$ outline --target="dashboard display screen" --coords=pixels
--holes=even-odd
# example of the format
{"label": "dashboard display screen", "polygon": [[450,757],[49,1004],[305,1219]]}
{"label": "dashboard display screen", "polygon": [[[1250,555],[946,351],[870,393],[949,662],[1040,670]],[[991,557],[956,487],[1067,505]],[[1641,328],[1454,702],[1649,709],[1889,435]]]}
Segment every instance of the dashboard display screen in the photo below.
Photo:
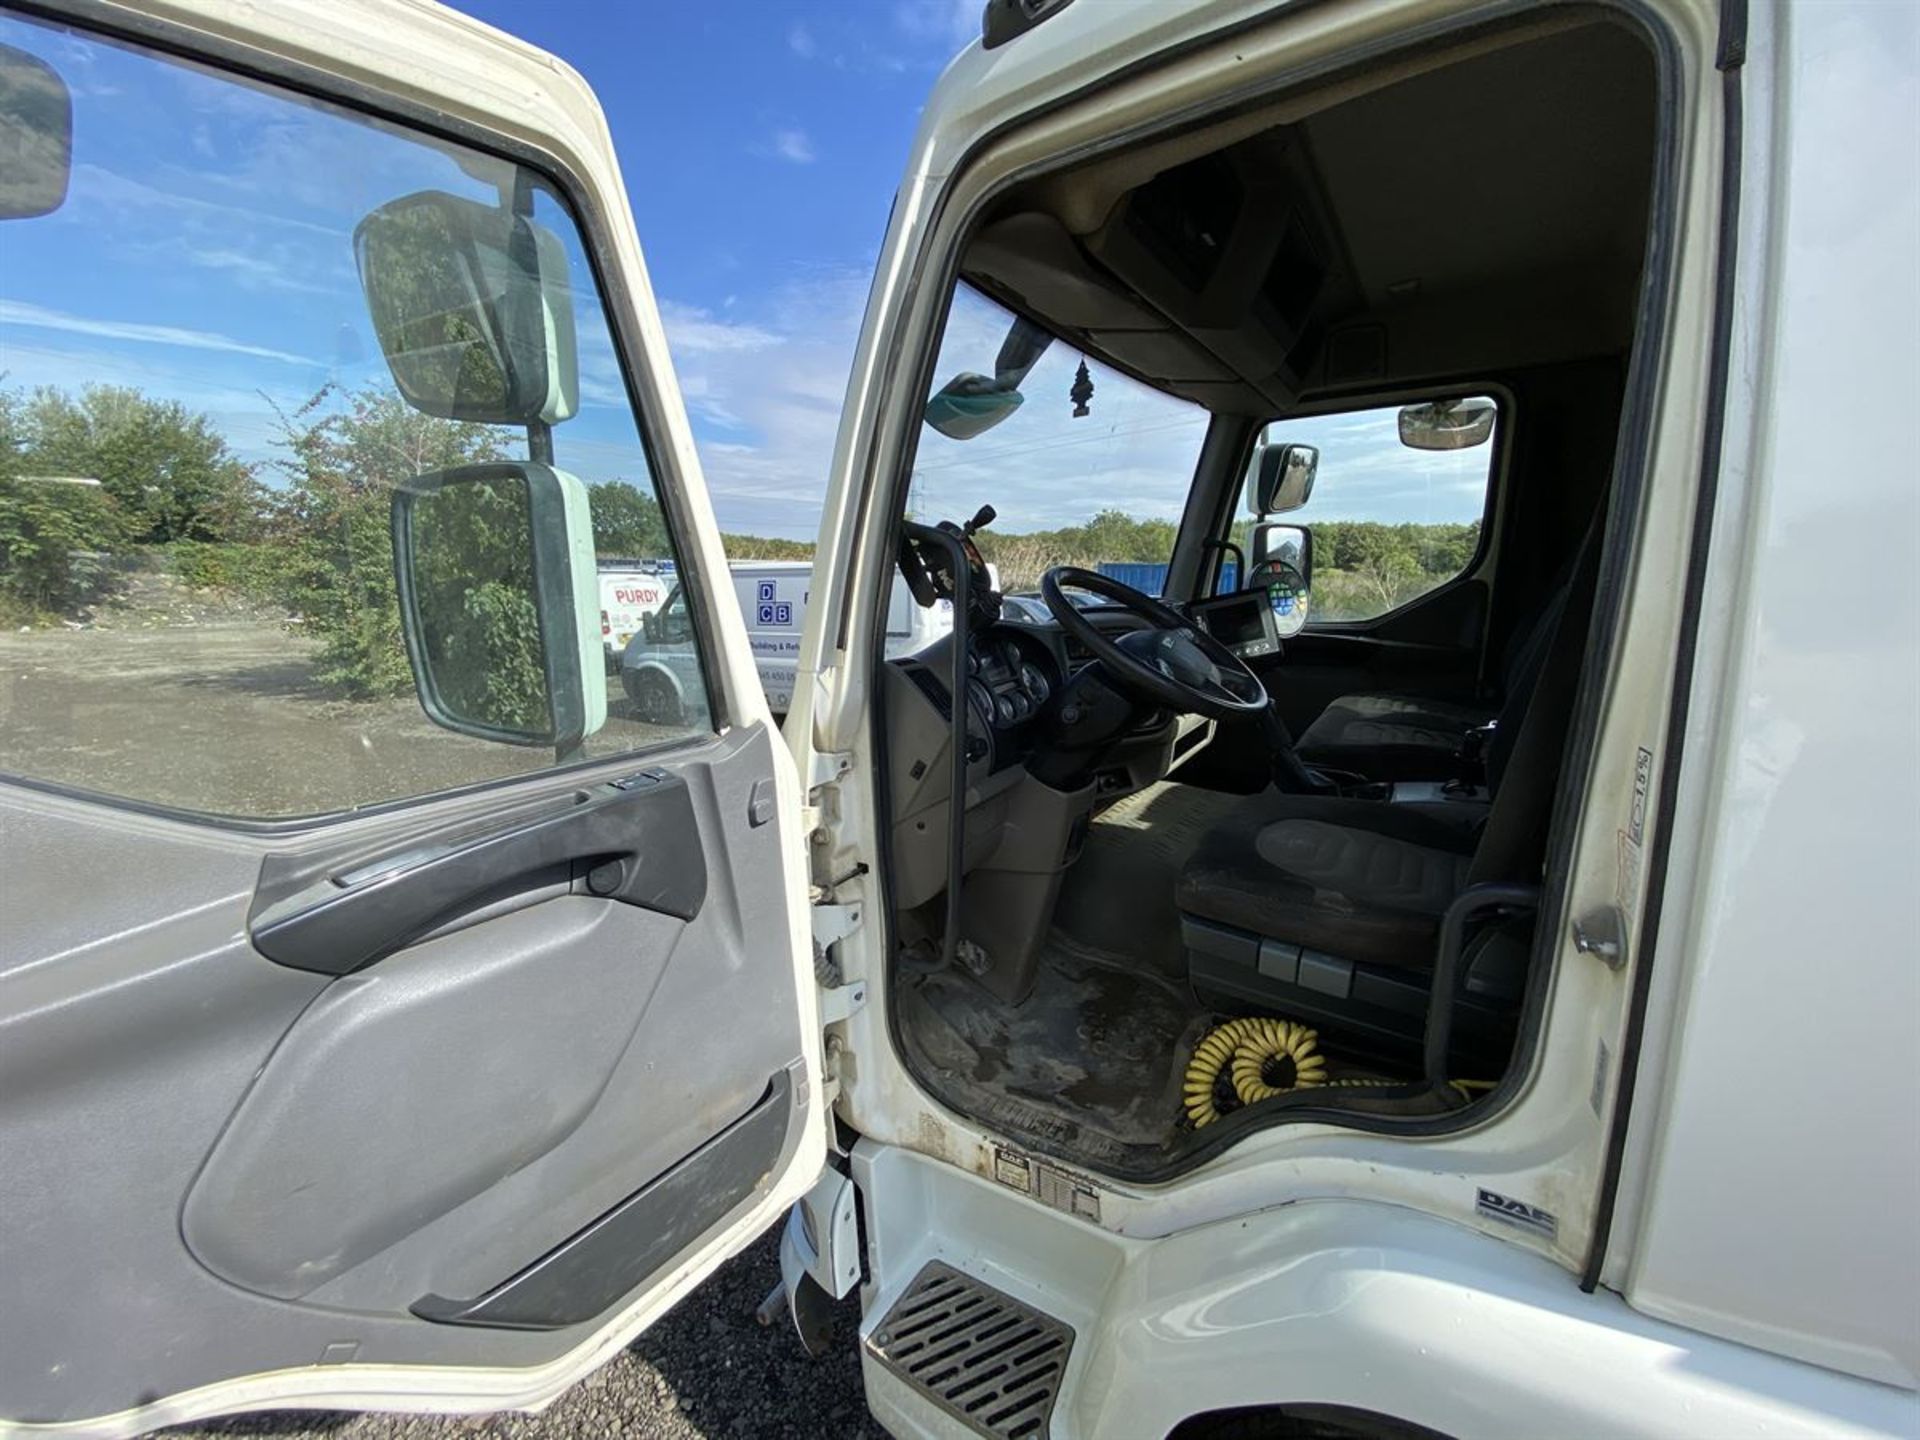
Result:
{"label": "dashboard display screen", "polygon": [[1277,653],[1278,645],[1270,599],[1266,591],[1261,589],[1237,592],[1195,604],[1192,608],[1193,616],[1210,635],[1241,657]]}

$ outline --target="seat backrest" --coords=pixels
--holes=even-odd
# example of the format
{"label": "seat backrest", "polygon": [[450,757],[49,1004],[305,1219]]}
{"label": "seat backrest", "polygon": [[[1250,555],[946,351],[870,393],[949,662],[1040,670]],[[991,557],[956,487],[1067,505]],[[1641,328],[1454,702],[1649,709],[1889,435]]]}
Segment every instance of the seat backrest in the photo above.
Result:
{"label": "seat backrest", "polygon": [[1604,508],[1591,524],[1576,553],[1568,583],[1554,597],[1536,628],[1542,631],[1539,662],[1523,685],[1508,695],[1487,752],[1486,763],[1493,802],[1467,877],[1470,884],[1486,881],[1534,881],[1544,854],[1553,801],[1587,646],[1604,520]]}

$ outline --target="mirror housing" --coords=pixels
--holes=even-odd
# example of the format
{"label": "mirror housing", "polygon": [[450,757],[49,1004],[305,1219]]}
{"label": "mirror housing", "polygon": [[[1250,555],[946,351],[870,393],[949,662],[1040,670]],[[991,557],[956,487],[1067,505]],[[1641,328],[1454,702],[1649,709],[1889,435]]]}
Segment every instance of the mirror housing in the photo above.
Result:
{"label": "mirror housing", "polygon": [[968,372],[957,374],[929,399],[923,415],[928,425],[947,438],[966,441],[1003,422],[1025,401],[1018,387],[1055,338],[1049,331],[1022,316],[1015,318],[996,357],[994,376]]}
{"label": "mirror housing", "polygon": [[1256,525],[1252,538],[1252,568],[1268,589],[1277,635],[1284,640],[1298,635],[1307,622],[1310,613],[1313,560],[1313,532],[1308,527],[1285,524]]}
{"label": "mirror housing", "polygon": [[393,491],[391,529],[401,626],[420,704],[430,720],[457,733],[517,745],[548,745],[568,751],[606,723],[606,678],[600,638],[597,569],[586,487],[574,477],[540,464],[502,462],[464,466],[414,477]]}
{"label": "mirror housing", "polygon": [[1450,451],[1478,447],[1491,437],[1497,415],[1497,405],[1483,397],[1468,397],[1416,404],[1402,408],[1397,416],[1401,443],[1410,448],[1426,451]]}
{"label": "mirror housing", "polygon": [[955,376],[929,399],[925,411],[926,424],[947,438],[962,441],[969,440],[1002,422],[1023,404],[1024,398],[1017,389],[1002,389],[994,378],[967,372]]}
{"label": "mirror housing", "polygon": [[38,57],[14,47],[0,44],[0,220],[33,218],[50,214],[65,202],[71,173],[72,105],[70,92],[58,73]]}
{"label": "mirror housing", "polygon": [[369,315],[396,386],[412,407],[439,418],[494,424],[559,423],[578,408],[578,366],[574,316],[565,249],[558,235],[525,217],[441,192],[423,191],[393,200],[364,217],[354,231],[354,252]]}
{"label": "mirror housing", "polygon": [[1286,443],[1262,447],[1257,460],[1255,495],[1255,513],[1263,517],[1285,513],[1301,508],[1310,500],[1317,471],[1318,449],[1312,445]]}

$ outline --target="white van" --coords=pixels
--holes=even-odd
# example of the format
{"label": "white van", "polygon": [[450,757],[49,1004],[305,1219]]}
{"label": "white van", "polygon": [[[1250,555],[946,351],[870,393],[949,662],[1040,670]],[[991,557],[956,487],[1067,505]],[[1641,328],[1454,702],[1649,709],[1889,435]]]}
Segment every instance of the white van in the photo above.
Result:
{"label": "white van", "polygon": [[[1920,1415],[1920,1055],[1917,496],[1920,6],[1744,0],[995,1],[928,101],[879,255],[828,481],[785,729],[775,728],[600,106],[566,63],[429,3],[38,2],[4,31],[9,215],[48,215],[103,174],[89,148],[205,96],[319,159],[373,153],[352,187],[301,186],[287,210],[363,288],[385,382],[425,415],[512,427],[525,452],[394,481],[390,552],[413,683],[455,782],[261,823],[44,776],[0,775],[0,1132],[7,1246],[0,1272],[0,1414],[9,1433],[116,1436],[256,1408],[536,1411],[596,1368],[784,1213],[786,1297],[810,1346],[845,1300],[874,1414],[901,1437],[1914,1436]],[[577,328],[625,369],[591,398],[640,431],[671,534],[702,697],[664,732],[606,706],[587,470],[616,426],[577,423]],[[1040,608],[1001,605],[973,539],[995,488],[1094,507],[1139,498],[1178,518],[1160,597],[1066,563],[1045,570]],[[303,354],[265,289],[217,312],[251,363]],[[165,339],[143,310],[108,323],[52,291],[8,290],[21,315]],[[896,575],[953,628],[913,656],[889,654]],[[208,193],[250,225],[285,167],[253,163]],[[1385,487],[1442,505],[1431,526],[1366,524]],[[99,206],[132,226],[113,263],[181,206]],[[176,367],[207,348],[157,344],[143,367]],[[341,187],[365,215],[307,221]],[[1224,557],[1252,583],[1215,594]]]}
{"label": "white van", "polygon": [[642,568],[610,565],[603,560],[597,568],[601,607],[601,633],[609,669],[617,669],[629,641],[642,631],[645,618],[659,611],[665,604],[674,582],[670,569],[655,567]]}
{"label": "white van", "polygon": [[[803,626],[813,583],[813,565],[806,561],[735,561],[728,567],[768,706],[776,716],[784,716],[790,708]],[[678,724],[687,716],[689,704],[700,705],[702,682],[685,597],[677,588],[624,645],[617,662],[622,686],[638,717],[653,724]],[[951,632],[952,602],[941,599],[926,607],[916,604],[903,578],[895,576],[890,594],[886,631],[886,653],[889,658],[916,654]]]}

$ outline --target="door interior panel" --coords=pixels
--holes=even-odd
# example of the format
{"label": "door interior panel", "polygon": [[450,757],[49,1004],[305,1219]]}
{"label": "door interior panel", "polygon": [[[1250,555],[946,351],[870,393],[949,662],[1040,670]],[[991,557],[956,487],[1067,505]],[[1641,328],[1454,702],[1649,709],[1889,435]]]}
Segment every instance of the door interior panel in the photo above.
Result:
{"label": "door interior panel", "polygon": [[[565,896],[420,944],[328,987],[292,1026],[237,1109],[186,1199],[182,1227],[190,1250],[210,1269],[246,1289],[294,1299],[343,1274],[547,1154],[583,1123],[633,1037],[681,928],[671,920],[595,898]],[[594,993],[598,1003],[583,1008],[573,996]]]}
{"label": "door interior panel", "polygon": [[[766,937],[788,933],[778,823],[754,823],[752,792],[773,774],[771,737],[759,727],[729,733],[658,764],[687,797],[670,841],[701,854],[708,883],[691,919],[583,892],[544,869],[354,973],[337,977],[271,962],[247,938],[259,877],[392,851],[418,837],[514,823],[624,772],[616,761],[587,779],[547,776],[512,793],[470,795],[275,836],[183,823],[15,787],[0,787],[10,878],[0,905],[0,1212],[10,1217],[0,1284],[0,1382],[12,1419],[53,1421],[99,1415],[241,1374],[334,1362],[532,1365],[559,1355],[679,1250],[752,1202],[802,1140],[805,1092],[792,956]],[[433,1296],[483,1301],[532,1269],[543,1278],[498,1320],[413,1309]],[[616,1235],[625,1268],[581,1263],[583,1235]],[[49,906],[34,898],[68,891],[84,875],[88,903]],[[561,1328],[514,1329],[532,1313]]]}

